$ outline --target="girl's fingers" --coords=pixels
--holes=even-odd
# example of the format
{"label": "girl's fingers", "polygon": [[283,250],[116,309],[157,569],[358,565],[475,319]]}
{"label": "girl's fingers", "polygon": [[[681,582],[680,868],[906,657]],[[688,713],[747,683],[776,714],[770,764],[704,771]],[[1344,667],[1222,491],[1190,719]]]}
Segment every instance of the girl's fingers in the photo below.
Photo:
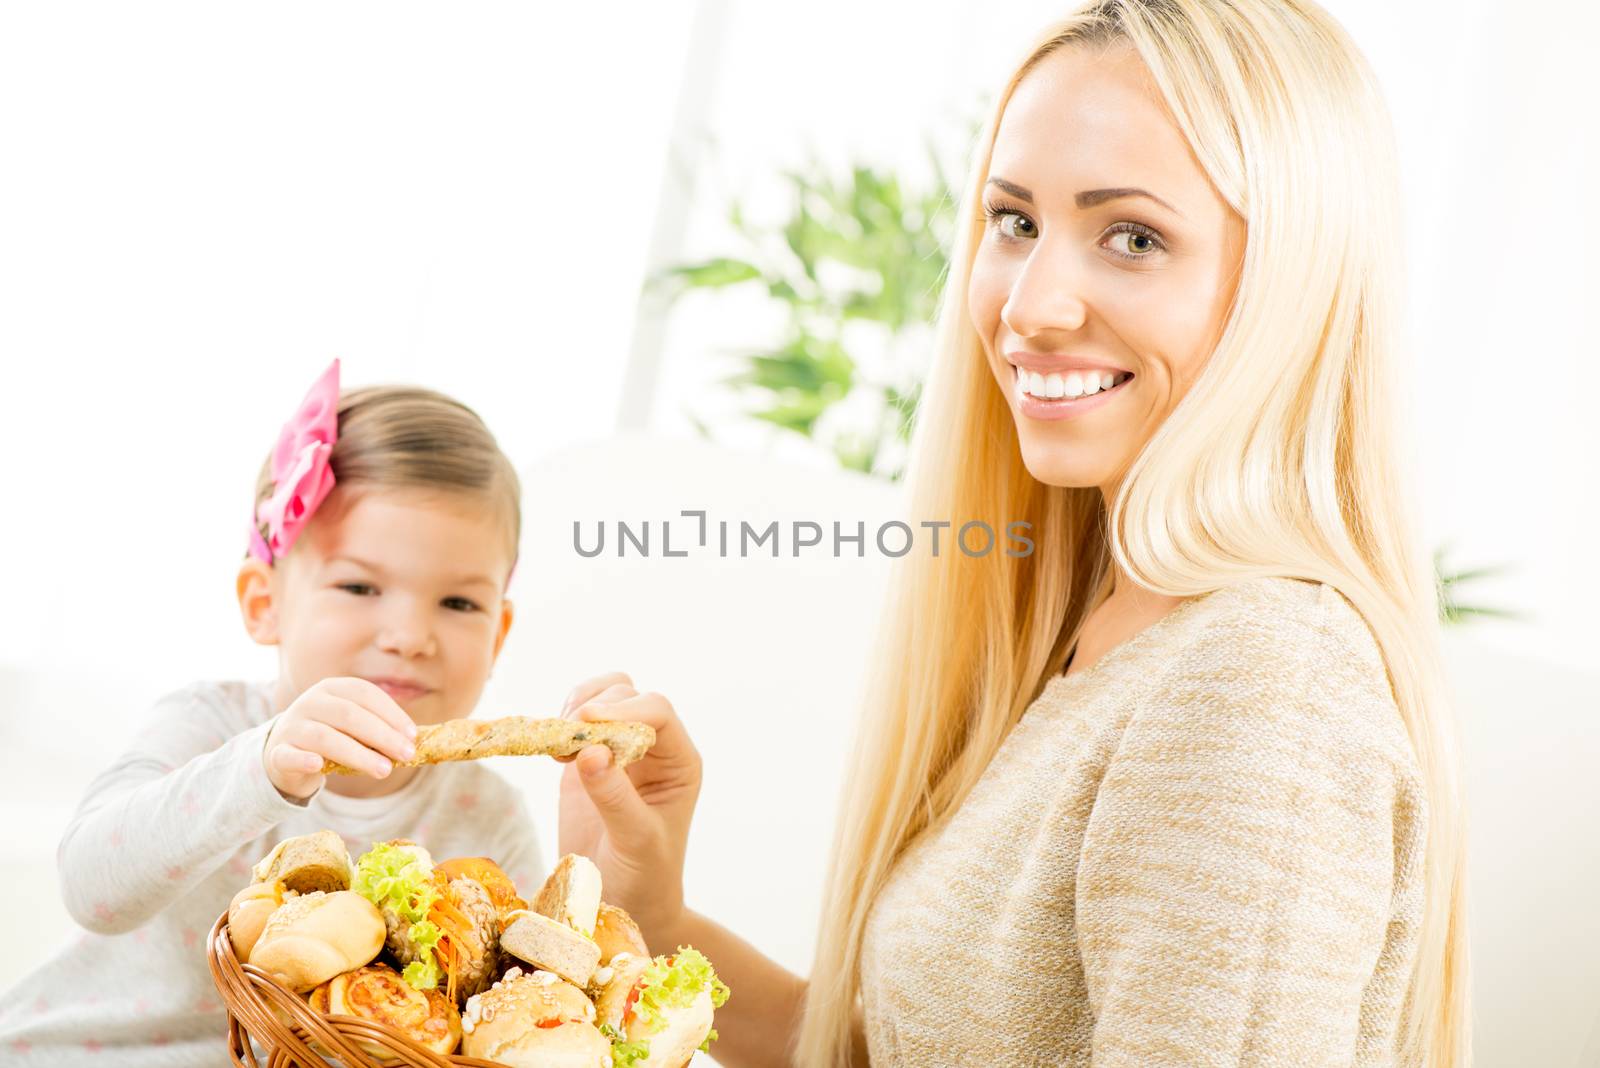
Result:
{"label": "girl's fingers", "polygon": [[387,756],[391,761],[400,762],[410,759],[415,751],[412,742],[392,726],[388,720],[378,715],[364,704],[330,696],[320,709],[319,721],[329,725],[367,747]]}
{"label": "girl's fingers", "polygon": [[282,773],[302,776],[310,774],[320,773],[324,763],[324,757],[288,743],[280,743],[273,746],[268,758],[275,768]]}
{"label": "girl's fingers", "polygon": [[378,778],[386,777],[392,769],[390,762],[381,753],[375,752],[348,735],[323,722],[307,720],[303,726],[303,733],[295,737],[295,744],[343,765]]}
{"label": "girl's fingers", "polygon": [[382,688],[364,679],[353,677],[326,680],[330,692],[353,702],[365,708],[381,719],[408,741],[415,739],[416,725],[407,712]]}

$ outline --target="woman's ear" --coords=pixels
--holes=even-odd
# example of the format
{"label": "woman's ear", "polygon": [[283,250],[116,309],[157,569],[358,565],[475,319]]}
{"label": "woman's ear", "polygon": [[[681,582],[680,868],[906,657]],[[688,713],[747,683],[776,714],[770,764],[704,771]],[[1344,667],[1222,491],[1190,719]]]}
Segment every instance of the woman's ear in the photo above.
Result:
{"label": "woman's ear", "polygon": [[236,591],[242,619],[247,632],[253,640],[262,645],[276,645],[279,639],[277,609],[273,588],[273,568],[252,555],[241,564],[236,581]]}
{"label": "woman's ear", "polygon": [[494,646],[494,658],[497,660],[513,621],[514,611],[512,600],[503,597],[502,602],[499,624]]}

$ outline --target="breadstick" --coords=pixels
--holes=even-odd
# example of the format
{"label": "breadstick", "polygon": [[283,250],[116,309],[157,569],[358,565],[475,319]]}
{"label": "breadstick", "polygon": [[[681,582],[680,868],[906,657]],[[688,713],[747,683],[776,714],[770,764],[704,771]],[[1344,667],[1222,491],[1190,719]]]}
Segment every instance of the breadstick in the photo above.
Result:
{"label": "breadstick", "polygon": [[[418,727],[414,759],[394,762],[397,767],[497,756],[575,755],[588,745],[603,744],[611,749],[618,768],[639,760],[654,743],[655,731],[647,724],[632,721],[590,722],[566,719],[542,719],[526,717],[507,717],[489,720],[462,719]],[[356,770],[327,759],[323,767],[323,774],[352,774]]]}

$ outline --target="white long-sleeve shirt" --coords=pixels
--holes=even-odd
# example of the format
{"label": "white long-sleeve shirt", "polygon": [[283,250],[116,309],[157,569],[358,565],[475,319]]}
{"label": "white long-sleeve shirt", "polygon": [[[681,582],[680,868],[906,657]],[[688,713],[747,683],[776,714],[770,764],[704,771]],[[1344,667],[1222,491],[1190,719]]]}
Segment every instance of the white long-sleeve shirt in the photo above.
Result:
{"label": "white long-sleeve shirt", "polygon": [[342,835],[353,859],[377,842],[404,837],[420,842],[437,858],[486,855],[499,863],[526,896],[536,892],[546,873],[535,829],[518,789],[478,761],[424,766],[403,788],[386,796],[356,799],[321,790],[304,804],[288,800],[268,780],[261,756],[274,715],[271,683],[199,682],[162,699],[145,718],[130,748],[92,782],[60,842],[58,864],[63,900],[82,932],[51,959],[0,996],[0,1062],[12,1068],[78,1068],[99,1063],[125,1068],[222,1068],[228,1064],[224,1007],[208,971],[205,942],[213,923],[250,879],[251,866],[285,838],[331,829]]}

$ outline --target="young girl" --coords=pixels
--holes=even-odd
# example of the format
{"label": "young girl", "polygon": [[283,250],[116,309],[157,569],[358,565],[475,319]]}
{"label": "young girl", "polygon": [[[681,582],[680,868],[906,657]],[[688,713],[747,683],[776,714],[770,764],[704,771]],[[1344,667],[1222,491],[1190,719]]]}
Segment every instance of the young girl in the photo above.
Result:
{"label": "young girl", "polygon": [[[331,828],[341,834],[354,857],[378,841],[403,837],[421,841],[436,857],[491,856],[527,891],[544,879],[539,843],[518,789],[476,761],[395,769],[391,762],[409,758],[417,726],[470,716],[513,621],[506,595],[519,538],[519,484],[513,468],[475,412],[435,391],[398,387],[339,391],[336,360],[285,426],[258,482],[248,555],[237,573],[237,593],[245,629],[255,641],[278,649],[278,676],[268,683],[201,681],[159,700],[122,756],[91,783],[59,845],[61,890],[72,917],[89,932],[0,998],[0,1061],[12,1066],[115,1064],[118,1068],[226,1065],[225,1015],[206,963],[205,936],[260,859],[281,839]],[[359,775],[323,777],[325,758],[359,770]]]}

